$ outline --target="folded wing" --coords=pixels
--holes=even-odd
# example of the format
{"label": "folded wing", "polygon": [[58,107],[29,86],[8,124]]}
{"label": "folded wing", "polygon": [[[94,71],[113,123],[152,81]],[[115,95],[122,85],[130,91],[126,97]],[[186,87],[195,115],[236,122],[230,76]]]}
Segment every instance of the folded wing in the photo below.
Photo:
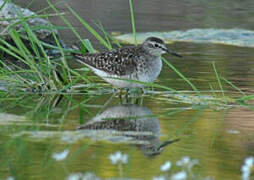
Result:
{"label": "folded wing", "polygon": [[83,63],[94,68],[101,70],[108,73],[112,75],[116,75],[121,76],[128,75],[132,73],[136,70],[137,66],[135,59],[139,57],[138,56],[136,52],[134,47],[127,47],[119,49],[115,49],[111,51],[106,51],[101,53],[89,54],[73,54],[74,57]]}

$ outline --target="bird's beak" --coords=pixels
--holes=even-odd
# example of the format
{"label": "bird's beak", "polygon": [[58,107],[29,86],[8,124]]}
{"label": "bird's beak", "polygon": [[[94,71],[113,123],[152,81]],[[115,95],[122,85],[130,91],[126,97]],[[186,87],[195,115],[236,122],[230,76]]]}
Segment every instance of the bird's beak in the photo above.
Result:
{"label": "bird's beak", "polygon": [[171,144],[180,140],[181,139],[173,139],[175,140],[166,141],[161,144],[158,148],[158,149],[162,149],[163,148],[170,144]]}
{"label": "bird's beak", "polygon": [[166,48],[162,49],[167,52],[167,53],[177,57],[183,58],[182,57],[180,54],[173,52],[170,50]]}

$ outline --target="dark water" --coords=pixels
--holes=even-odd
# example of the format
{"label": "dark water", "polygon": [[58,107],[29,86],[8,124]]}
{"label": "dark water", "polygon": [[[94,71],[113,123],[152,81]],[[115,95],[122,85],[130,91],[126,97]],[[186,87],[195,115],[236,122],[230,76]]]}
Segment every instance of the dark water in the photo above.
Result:
{"label": "dark water", "polygon": [[[147,179],[163,174],[160,170],[160,166],[167,160],[171,161],[173,174],[181,170],[174,163],[185,156],[200,160],[198,165],[193,170],[195,174],[199,174],[203,177],[209,176],[215,179],[241,179],[241,167],[246,157],[254,155],[254,111],[245,107],[224,108],[211,106],[200,106],[192,99],[192,103],[184,102],[182,95],[180,101],[161,93],[146,95],[138,105],[121,105],[117,97],[110,98],[112,94],[86,95],[64,95],[56,108],[53,104],[58,100],[59,96],[52,95],[41,97],[37,95],[27,95],[21,96],[9,95],[9,100],[1,101],[0,114],[1,125],[0,142],[0,163],[0,178],[12,176],[16,179],[64,179],[73,172],[92,172],[101,178],[119,177],[119,169],[110,163],[109,155],[119,150],[129,155],[128,165],[124,165],[124,177]],[[240,1],[235,0],[211,1],[199,0],[187,1],[141,1],[133,0],[137,32],[185,30],[196,28],[222,28],[226,29],[239,28],[250,30],[254,29],[254,0]],[[165,56],[176,68],[193,82],[199,90],[206,91],[211,90],[209,84],[216,90],[220,90],[211,62],[216,62],[218,73],[249,94],[253,91],[254,83],[254,52],[252,48],[211,44],[203,44],[178,42],[167,46],[185,56],[181,59]],[[102,22],[108,32],[116,32],[127,33],[131,32],[131,28],[128,1],[105,1],[101,0],[87,1],[76,0],[67,3],[82,17],[90,23],[98,20]],[[173,71],[165,65],[157,83],[179,90],[191,91],[193,89]],[[77,20],[67,13],[66,17],[73,23],[82,37],[90,39],[93,43],[94,38],[81,26]],[[71,44],[77,40],[69,30],[62,30],[61,35],[65,42]],[[61,152],[66,149],[70,150],[67,158],[61,161],[57,161],[52,158],[52,153]],[[242,96],[223,81],[227,96]],[[39,10],[47,5],[46,1],[35,1],[31,6],[31,10]],[[54,25],[65,25],[59,18],[55,17],[50,20]],[[63,2],[57,6],[62,12],[68,12]],[[212,92],[202,92],[203,102],[210,102],[205,100]],[[171,140],[179,140],[160,149],[159,146]],[[26,1],[15,1],[25,7]],[[94,42],[96,48],[103,49],[98,43]],[[84,127],[79,131],[74,130],[80,125]],[[222,93],[218,92],[215,96],[222,97]],[[98,117],[99,113],[104,118]],[[132,118],[137,116],[141,118]]]}

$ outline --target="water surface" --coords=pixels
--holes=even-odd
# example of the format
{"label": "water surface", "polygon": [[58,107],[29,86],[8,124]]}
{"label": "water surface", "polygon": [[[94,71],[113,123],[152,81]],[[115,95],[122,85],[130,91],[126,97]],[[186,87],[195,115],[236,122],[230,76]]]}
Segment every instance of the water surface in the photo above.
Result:
{"label": "water surface", "polygon": [[[160,174],[160,167],[166,160],[170,160],[173,164],[184,156],[199,159],[199,165],[194,168],[194,172],[204,177],[209,176],[215,179],[241,179],[241,167],[245,158],[249,156],[254,156],[254,121],[254,111],[245,107],[237,106],[233,107],[207,104],[202,106],[194,100],[188,101],[182,95],[177,98],[167,93],[161,93],[162,89],[149,90],[143,101],[133,105],[122,105],[116,95],[110,100],[112,94],[99,94],[64,95],[58,105],[54,105],[59,96],[53,95],[44,96],[29,94],[15,96],[15,94],[1,94],[0,119],[0,152],[0,178],[12,176],[16,179],[64,179],[73,172],[91,172],[102,178],[119,177],[119,169],[110,163],[109,155],[119,150],[129,155],[129,162],[124,167],[124,175],[131,178],[149,179]],[[209,2],[201,0],[189,1],[165,1],[159,3],[154,1],[134,1],[135,20],[138,32],[167,32],[185,30],[196,28],[232,29],[237,28],[253,30],[254,26],[253,12],[254,2],[249,0],[243,2],[226,0]],[[202,93],[200,97],[204,103],[211,96],[221,98],[222,92],[210,93],[211,88],[221,91],[211,62],[215,62],[219,74],[247,93],[253,93],[254,81],[254,55],[253,48],[208,43],[178,42],[167,46],[185,57],[180,59],[165,55],[165,57],[199,89]],[[101,0],[89,1],[76,0],[67,3],[90,23],[97,20],[101,21],[107,31],[112,32],[131,33],[131,28],[128,1],[105,1]],[[190,86],[165,64],[157,83],[180,91],[185,91],[186,97],[198,96]],[[84,38],[89,38],[98,50],[104,49],[71,15],[66,15]],[[224,82],[222,82],[226,96],[241,98],[241,94]],[[68,30],[63,30],[60,35],[67,44],[72,44],[77,38]],[[57,161],[51,157],[53,153],[64,151],[66,149],[70,150],[65,160]],[[31,4],[31,10],[37,10],[47,6],[46,0]],[[51,22],[57,25],[65,25],[58,17],[52,17]],[[63,3],[57,6],[63,11],[67,11]],[[177,166],[173,165],[172,172],[176,172],[180,170]],[[25,6],[27,1],[17,1],[20,5]],[[166,142],[179,140],[170,144]],[[82,129],[76,130],[81,125]],[[162,144],[166,145],[159,148]]]}

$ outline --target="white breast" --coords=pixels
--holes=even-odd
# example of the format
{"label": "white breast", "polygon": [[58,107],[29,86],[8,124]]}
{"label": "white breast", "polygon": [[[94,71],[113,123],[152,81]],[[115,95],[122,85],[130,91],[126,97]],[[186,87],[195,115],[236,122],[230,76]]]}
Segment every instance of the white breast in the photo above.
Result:
{"label": "white breast", "polygon": [[147,71],[139,75],[139,81],[151,83],[155,81],[158,77],[161,71],[162,67],[162,61],[160,57],[158,57],[158,58],[154,60],[150,60],[147,68]]}
{"label": "white breast", "polygon": [[149,61],[147,66],[145,70],[138,72],[133,73],[129,75],[121,76],[112,75],[108,73],[101,70],[99,70],[90,66],[87,67],[90,67],[94,72],[94,73],[101,77],[107,82],[111,84],[116,87],[121,88],[142,88],[146,86],[146,85],[143,84],[130,82],[125,80],[113,79],[114,78],[120,78],[124,79],[135,80],[148,83],[151,83],[155,81],[159,75],[161,71],[162,67],[162,61],[160,57],[157,58],[157,59]]}

